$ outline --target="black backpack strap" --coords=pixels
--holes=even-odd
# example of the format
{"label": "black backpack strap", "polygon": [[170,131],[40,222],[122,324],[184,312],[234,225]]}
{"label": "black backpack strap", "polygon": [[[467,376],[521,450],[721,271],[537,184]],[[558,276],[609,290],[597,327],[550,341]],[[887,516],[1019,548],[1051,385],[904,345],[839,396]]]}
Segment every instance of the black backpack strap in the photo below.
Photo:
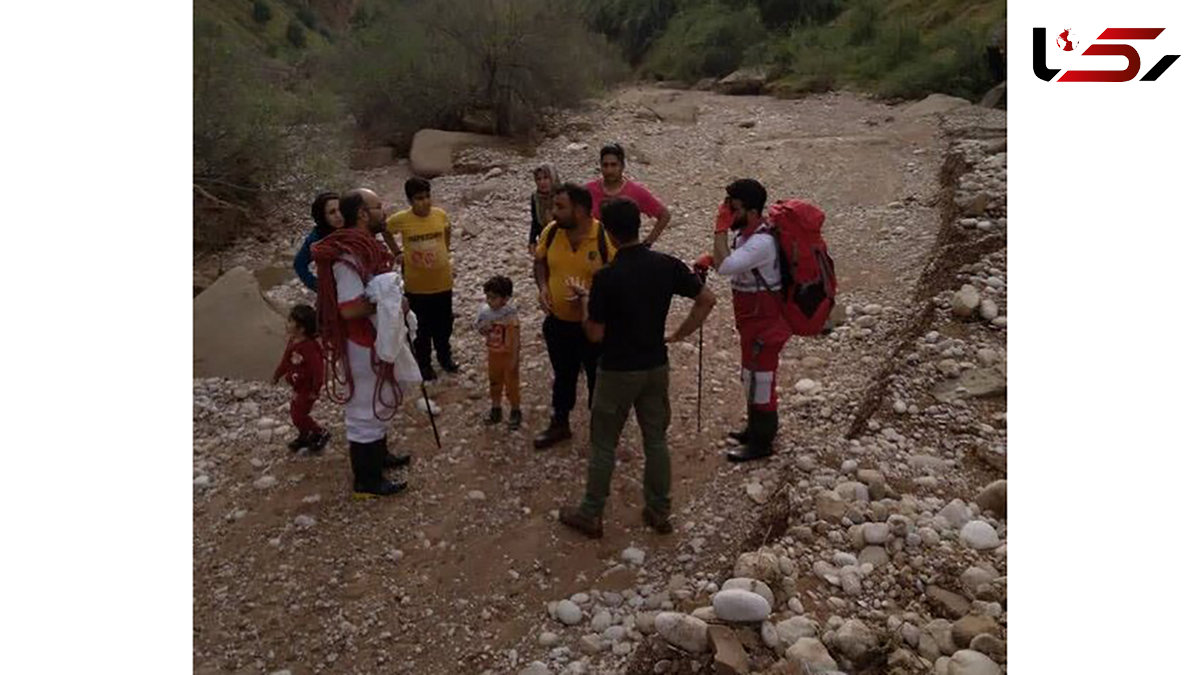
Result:
{"label": "black backpack strap", "polygon": [[551,246],[557,234],[559,228],[557,223],[553,223],[548,226],[548,231],[546,243],[547,253],[548,254],[550,246]]}
{"label": "black backpack strap", "polygon": [[603,265],[607,265],[608,258],[607,235],[602,223],[599,226],[599,239],[598,244],[599,254]]}

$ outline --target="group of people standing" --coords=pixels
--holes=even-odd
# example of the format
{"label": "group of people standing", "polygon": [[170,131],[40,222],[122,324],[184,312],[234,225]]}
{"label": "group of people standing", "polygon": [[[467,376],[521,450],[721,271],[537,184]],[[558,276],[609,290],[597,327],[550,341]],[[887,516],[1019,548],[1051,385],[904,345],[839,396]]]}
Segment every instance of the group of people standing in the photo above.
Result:
{"label": "group of people standing", "polygon": [[[591,537],[602,536],[602,516],[615,462],[615,449],[631,408],[641,429],[645,459],[643,520],[658,533],[670,533],[670,462],[666,436],[671,417],[667,344],[686,339],[703,324],[718,300],[704,282],[708,269],[731,278],[735,318],[742,345],[742,379],[747,395],[747,426],[731,434],[741,445],[727,454],[732,462],[768,457],[778,426],[775,374],[781,349],[790,335],[779,309],[780,261],[764,215],[767,190],[754,179],[737,180],[727,187],[716,218],[712,252],[690,265],[651,248],[670,222],[671,213],[647,188],[624,177],[625,155],[620,145],[611,143],[600,150],[601,178],[586,184],[561,183],[549,164],[534,169],[536,189],[531,196],[529,245],[540,306],[545,314],[541,327],[553,373],[550,420],[532,442],[540,451],[572,437],[570,422],[581,370],[587,382],[591,450],[585,494],[578,506],[560,509],[560,522]],[[415,177],[404,184],[410,207],[386,218],[380,197],[366,188],[319,195],[311,210],[316,226],[296,255],[296,271],[305,285],[318,293],[316,316],[295,329],[280,374],[292,369],[307,375],[290,377],[299,399],[316,400],[315,360],[322,360],[325,386],[332,399],[344,404],[355,496],[395,495],[405,483],[384,478],[385,469],[407,465],[408,455],[393,455],[387,450],[386,425],[404,396],[393,367],[374,351],[376,306],[366,295],[374,277],[391,272],[400,258],[406,300],[403,315],[411,308],[418,321],[412,351],[424,380],[434,379],[433,352],[444,373],[459,372],[451,353],[453,282],[450,221],[445,211],[432,205],[430,182]],[[520,326],[510,278],[497,275],[487,280],[475,328],[486,338],[491,406],[484,423],[502,422],[502,396],[510,402],[509,428],[520,428]],[[294,412],[301,434],[292,447],[323,448],[329,434]],[[667,331],[667,315],[674,295],[692,299],[691,310],[680,325]],[[643,215],[655,221],[647,237],[640,236]]]}

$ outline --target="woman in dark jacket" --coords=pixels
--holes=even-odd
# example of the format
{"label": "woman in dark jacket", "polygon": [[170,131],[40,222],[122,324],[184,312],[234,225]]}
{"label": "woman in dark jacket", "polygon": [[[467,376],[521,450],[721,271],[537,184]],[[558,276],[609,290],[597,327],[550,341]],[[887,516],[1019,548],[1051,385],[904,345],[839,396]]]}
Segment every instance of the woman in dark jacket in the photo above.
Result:
{"label": "woman in dark jacket", "polygon": [[553,207],[554,191],[559,185],[557,173],[551,164],[543,164],[534,169],[533,174],[537,188],[531,195],[530,209],[531,213],[531,227],[529,241],[529,248],[531,255],[535,252],[538,239],[544,227],[553,220]]}
{"label": "woman in dark jacket", "polygon": [[325,192],[318,195],[312,204],[311,213],[315,226],[305,239],[296,254],[294,260],[294,268],[302,283],[313,291],[317,291],[317,278],[309,269],[312,260],[311,255],[311,245],[343,226],[343,219],[339,210],[339,203],[338,194],[331,192]]}

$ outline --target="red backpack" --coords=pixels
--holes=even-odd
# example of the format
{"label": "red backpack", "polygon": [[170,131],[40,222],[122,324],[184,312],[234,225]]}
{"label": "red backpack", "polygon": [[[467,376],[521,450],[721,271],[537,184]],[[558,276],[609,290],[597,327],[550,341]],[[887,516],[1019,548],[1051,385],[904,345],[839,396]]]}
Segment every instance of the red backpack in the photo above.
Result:
{"label": "red backpack", "polygon": [[768,230],[775,239],[779,253],[784,305],[783,313],[794,335],[809,336],[820,334],[824,329],[834,305],[837,286],[834,264],[820,231],[826,215],[816,206],[801,199],[777,200],[767,210],[767,219],[771,226]]}

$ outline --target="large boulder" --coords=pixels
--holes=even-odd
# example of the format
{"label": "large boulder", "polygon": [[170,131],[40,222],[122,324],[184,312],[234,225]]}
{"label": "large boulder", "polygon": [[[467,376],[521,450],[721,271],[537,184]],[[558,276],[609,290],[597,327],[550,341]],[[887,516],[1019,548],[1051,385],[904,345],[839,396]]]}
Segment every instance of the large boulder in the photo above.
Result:
{"label": "large boulder", "polygon": [[193,299],[193,377],[223,377],[235,379],[269,381],[286,345],[286,320],[264,298],[254,275],[244,267],[234,267]]}
{"label": "large boulder", "polygon": [[454,169],[454,154],[466,148],[475,146],[498,147],[506,144],[505,139],[495,136],[462,132],[453,132],[431,129],[422,129],[414,136],[409,156],[411,168],[415,175],[430,178],[452,173]]}
{"label": "large boulder", "polygon": [[695,124],[698,116],[698,105],[683,98],[680,92],[667,91],[643,98],[643,105],[653,113],[656,118],[664,122],[674,124]]}
{"label": "large boulder", "polygon": [[723,78],[715,84],[715,90],[720,93],[730,95],[755,95],[762,92],[770,75],[765,68],[745,67],[737,70]]}
{"label": "large boulder", "polygon": [[1001,105],[1006,100],[1006,82],[1001,82],[986,93],[982,99],[979,105],[985,108],[995,108]]}
{"label": "large boulder", "polygon": [[969,100],[936,93],[928,96],[921,101],[911,104],[901,112],[900,116],[906,119],[914,119],[937,114],[943,114],[962,107],[971,105]]}
{"label": "large boulder", "polygon": [[671,644],[692,653],[702,653],[708,649],[708,624],[699,618],[675,612],[661,612],[655,618],[654,625],[658,634]]}

